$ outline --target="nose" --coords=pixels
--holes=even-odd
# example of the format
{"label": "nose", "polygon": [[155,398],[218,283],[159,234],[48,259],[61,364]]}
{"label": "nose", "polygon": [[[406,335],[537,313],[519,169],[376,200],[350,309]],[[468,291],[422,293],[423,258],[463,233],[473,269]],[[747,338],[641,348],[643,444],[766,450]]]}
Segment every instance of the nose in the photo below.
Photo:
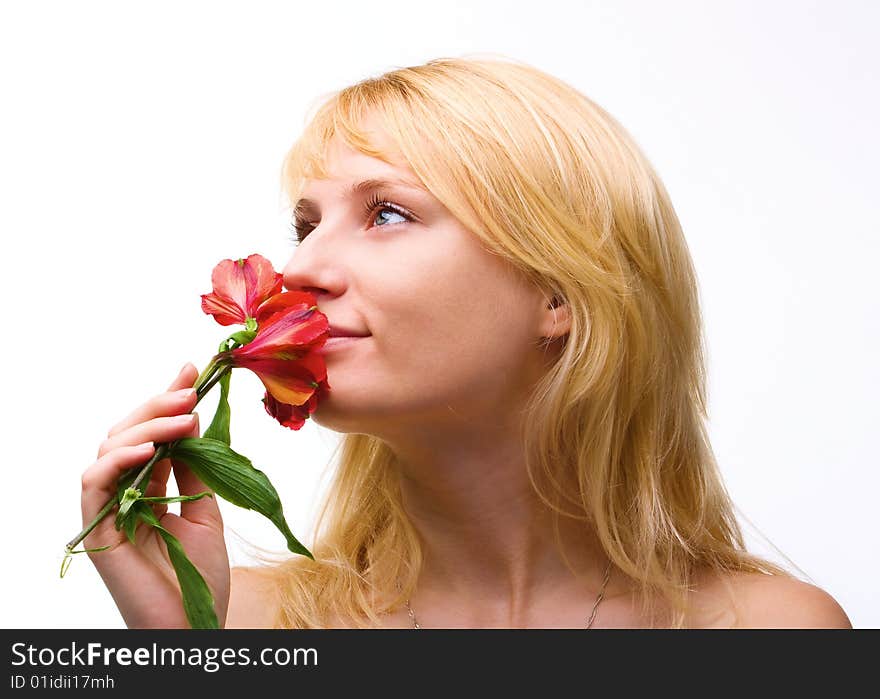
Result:
{"label": "nose", "polygon": [[328,240],[319,241],[308,240],[299,245],[292,255],[282,271],[283,283],[284,288],[289,291],[307,291],[314,295],[319,305],[323,300],[343,294],[345,287],[345,275],[339,255],[330,254],[330,250],[320,249]]}

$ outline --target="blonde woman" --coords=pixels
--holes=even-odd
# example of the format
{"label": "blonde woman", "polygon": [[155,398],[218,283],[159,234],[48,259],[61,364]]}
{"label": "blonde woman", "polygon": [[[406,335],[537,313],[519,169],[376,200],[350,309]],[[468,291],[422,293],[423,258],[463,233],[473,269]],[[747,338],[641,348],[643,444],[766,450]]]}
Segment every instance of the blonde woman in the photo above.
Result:
{"label": "blonde woman", "polygon": [[[340,339],[328,341],[325,357],[332,391],[312,416],[317,423],[342,434],[337,471],[318,524],[313,561],[303,557],[230,571],[219,510],[212,498],[181,504],[181,515],[163,514],[211,585],[225,627],[345,628],[620,628],[851,627],[845,613],[830,595],[748,552],[707,439],[704,355],[696,276],[684,236],[664,186],[632,138],[608,113],[560,79],[512,60],[441,59],[364,80],[325,98],[286,157],[282,171],[299,245],[283,272],[286,289],[311,290]],[[130,627],[186,626],[174,577],[158,543],[148,537],[132,547],[107,519],[84,543],[113,548],[92,558]],[[144,461],[133,445],[199,435],[198,419],[179,417],[192,410],[196,367],[189,364],[170,386],[113,428],[83,479],[83,516],[89,522],[124,470]],[[183,465],[172,465],[181,494],[206,489]],[[172,464],[155,470],[152,492],[163,492]]]}

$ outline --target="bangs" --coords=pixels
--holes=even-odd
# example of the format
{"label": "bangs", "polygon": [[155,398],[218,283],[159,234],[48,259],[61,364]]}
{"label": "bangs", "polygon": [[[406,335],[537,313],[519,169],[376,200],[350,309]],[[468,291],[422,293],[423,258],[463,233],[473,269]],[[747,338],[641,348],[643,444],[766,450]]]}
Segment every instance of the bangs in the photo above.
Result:
{"label": "bangs", "polygon": [[282,189],[290,203],[297,201],[305,188],[306,180],[323,179],[328,176],[327,155],[331,141],[338,136],[345,144],[367,156],[380,159],[391,165],[407,162],[399,150],[383,150],[372,140],[365,126],[369,117],[374,117],[379,128],[387,135],[392,143],[400,143],[399,135],[392,126],[397,121],[386,117],[396,109],[407,109],[399,94],[392,94],[387,85],[374,81],[368,81],[333,94],[317,108],[315,115],[308,122],[303,132],[287,153],[283,161],[281,179]]}

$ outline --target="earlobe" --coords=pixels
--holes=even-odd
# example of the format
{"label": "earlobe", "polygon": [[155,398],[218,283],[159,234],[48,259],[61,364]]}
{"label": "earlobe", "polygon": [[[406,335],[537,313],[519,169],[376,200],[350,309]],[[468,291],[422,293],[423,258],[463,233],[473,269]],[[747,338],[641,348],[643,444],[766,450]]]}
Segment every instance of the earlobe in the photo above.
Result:
{"label": "earlobe", "polygon": [[567,334],[570,330],[571,320],[569,307],[559,296],[554,295],[550,302],[546,307],[549,312],[545,314],[543,332],[541,336],[547,339],[555,339]]}

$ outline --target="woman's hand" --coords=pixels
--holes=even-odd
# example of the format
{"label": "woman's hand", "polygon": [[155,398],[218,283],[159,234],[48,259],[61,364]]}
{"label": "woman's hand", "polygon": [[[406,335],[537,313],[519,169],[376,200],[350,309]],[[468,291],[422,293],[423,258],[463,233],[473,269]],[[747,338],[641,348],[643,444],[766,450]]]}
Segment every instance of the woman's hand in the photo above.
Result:
{"label": "woman's hand", "polygon": [[[138,527],[135,546],[131,544],[123,531],[116,531],[112,512],[82,542],[86,548],[111,547],[106,550],[89,554],[129,628],[188,628],[189,624],[183,609],[179,585],[163,541],[154,528],[143,524]],[[145,464],[154,453],[153,443],[169,442],[186,437],[199,437],[198,415],[190,413],[196,403],[195,390],[185,391],[194,385],[198,372],[192,364],[187,364],[166,392],[147,401],[109,431],[108,437],[100,446],[97,459],[82,475],[82,513],[84,526],[89,524],[109,499],[116,496],[117,479],[128,470]],[[180,503],[180,516],[167,512],[167,505],[153,505],[162,525],[180,541],[187,555],[205,579],[214,597],[216,614],[221,627],[225,625],[230,589],[230,572],[221,516],[215,497]],[[209,490],[182,462],[164,459],[155,464],[149,484],[144,491],[146,497],[164,497],[172,468],[180,495],[191,495]]]}

